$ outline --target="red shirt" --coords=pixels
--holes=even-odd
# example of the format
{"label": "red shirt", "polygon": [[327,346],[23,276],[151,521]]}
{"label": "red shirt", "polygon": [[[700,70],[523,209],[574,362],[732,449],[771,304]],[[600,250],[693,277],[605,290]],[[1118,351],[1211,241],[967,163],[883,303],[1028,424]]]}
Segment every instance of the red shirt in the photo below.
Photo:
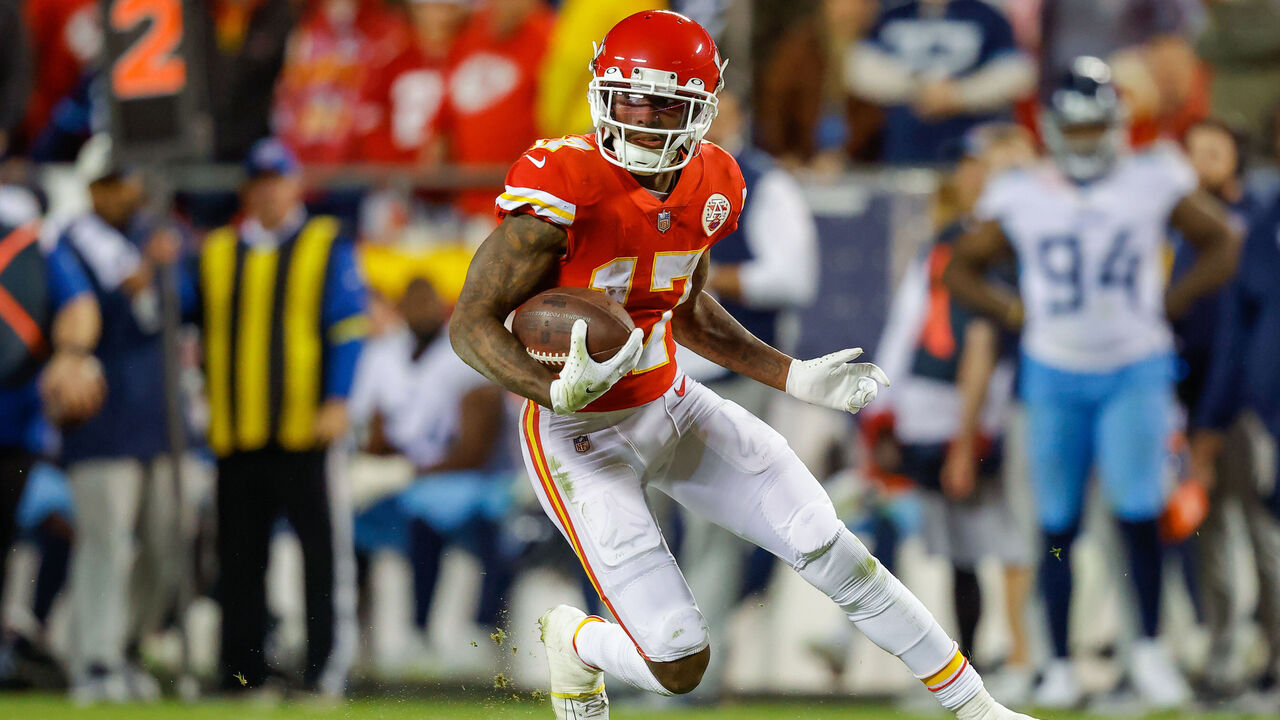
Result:
{"label": "red shirt", "polygon": [[705,141],[699,154],[686,166],[667,200],[659,200],[642,187],[631,174],[602,158],[593,134],[540,141],[517,160],[507,175],[505,191],[496,199],[498,218],[511,213],[526,213],[567,228],[568,249],[559,266],[555,285],[592,288],[604,292],[624,305],[636,326],[645,332],[645,345],[637,368],[587,407],[586,411],[607,411],[635,407],[660,397],[676,378],[675,343],[669,324],[674,308],[686,300],[691,287],[689,281],[704,251],[736,228],[745,196],[745,183],[735,159],[719,147]]}
{"label": "red shirt", "polygon": [[444,58],[431,59],[415,44],[410,44],[382,70],[369,76],[362,91],[362,101],[357,120],[357,159],[362,162],[415,163],[422,158],[424,150],[433,136],[437,117],[444,103],[446,86],[446,62]]}
{"label": "red shirt", "polygon": [[366,0],[360,7],[352,24],[339,26],[330,23],[320,3],[303,19],[291,38],[276,95],[273,122],[274,130],[296,153],[302,162],[340,162],[356,159],[356,118],[362,91],[367,78],[380,72],[409,42],[408,22],[402,14],[386,9],[378,0]]}
{"label": "red shirt", "polygon": [[72,91],[90,63],[97,59],[104,39],[96,0],[26,0],[24,10],[31,41],[35,78],[23,127],[29,140],[34,140],[46,126],[54,105]]}
{"label": "red shirt", "polygon": [[[448,134],[452,161],[466,165],[503,165],[514,160],[540,136],[535,121],[535,109],[541,66],[554,21],[554,13],[541,5],[507,36],[498,36],[493,27],[491,13],[483,10],[477,13],[462,30],[454,45],[450,63],[447,101],[440,118],[441,131]],[[498,188],[463,193],[459,200],[460,209],[469,214],[486,213]]]}

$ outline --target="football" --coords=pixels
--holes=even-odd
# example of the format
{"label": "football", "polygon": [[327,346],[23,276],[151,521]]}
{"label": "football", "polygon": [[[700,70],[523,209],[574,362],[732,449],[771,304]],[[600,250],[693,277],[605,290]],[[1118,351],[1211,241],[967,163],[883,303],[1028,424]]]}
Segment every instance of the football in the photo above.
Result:
{"label": "football", "polygon": [[635,326],[623,306],[602,292],[576,287],[560,287],[541,292],[528,300],[516,310],[512,322],[512,332],[525,347],[530,356],[553,369],[561,368],[569,350],[572,326],[579,317],[588,323],[587,348],[593,360],[602,361],[612,357],[626,342]]}

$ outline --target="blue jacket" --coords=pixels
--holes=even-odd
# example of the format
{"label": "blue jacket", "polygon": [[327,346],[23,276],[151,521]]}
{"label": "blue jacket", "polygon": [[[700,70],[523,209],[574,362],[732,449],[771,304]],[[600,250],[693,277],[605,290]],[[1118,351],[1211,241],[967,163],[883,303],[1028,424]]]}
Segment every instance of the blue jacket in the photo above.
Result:
{"label": "blue jacket", "polygon": [[[1225,288],[1196,301],[1183,318],[1172,322],[1179,357],[1178,386],[1179,395],[1191,414],[1195,414],[1206,391],[1211,360],[1213,355],[1221,303]],[[1252,227],[1260,211],[1250,195],[1245,195],[1240,201],[1227,207],[1233,219],[1243,229]],[[1189,270],[1195,259],[1195,250],[1183,239],[1177,238],[1175,255],[1170,282],[1176,282]]]}
{"label": "blue jacket", "polygon": [[[917,75],[958,79],[971,75],[993,60],[1017,51],[1011,24],[1000,12],[981,0],[950,0],[939,17],[932,17],[921,0],[910,0],[884,11],[867,39],[875,46],[905,64]],[[987,113],[956,116],[936,121],[927,121],[916,115],[908,105],[889,107],[886,117],[883,160],[892,163],[935,163],[944,161],[948,146],[975,125],[1009,115],[1007,113]]]}
{"label": "blue jacket", "polygon": [[147,460],[160,455],[167,446],[163,351],[159,323],[144,327],[135,316],[132,301],[119,284],[121,271],[110,266],[118,262],[133,268],[148,236],[148,228],[136,219],[123,233],[91,213],[72,221],[59,238],[59,246],[76,257],[93,288],[102,314],[102,332],[95,354],[102,364],[108,392],[101,411],[83,424],[64,434],[62,455],[65,463],[97,458],[128,457]]}
{"label": "blue jacket", "polygon": [[[48,426],[43,417],[36,381],[33,380],[19,387],[0,389],[0,448],[19,448],[34,452],[47,450]],[[54,313],[72,300],[93,290],[75,258],[62,247],[57,247],[45,254],[47,299]],[[21,224],[27,222],[30,218],[8,218],[0,207],[0,237],[6,236]]]}
{"label": "blue jacket", "polygon": [[1218,317],[1218,325],[1206,390],[1199,409],[1192,417],[1194,426],[1220,429],[1227,427],[1241,410],[1250,409],[1256,411],[1272,433],[1280,436],[1280,337],[1280,200],[1253,225],[1246,239],[1237,277],[1222,293]]}

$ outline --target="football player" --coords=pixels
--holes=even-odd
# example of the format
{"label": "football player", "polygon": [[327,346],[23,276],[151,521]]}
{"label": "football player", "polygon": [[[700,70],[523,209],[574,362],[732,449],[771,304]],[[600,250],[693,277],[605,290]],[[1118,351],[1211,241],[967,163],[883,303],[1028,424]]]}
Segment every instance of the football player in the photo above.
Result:
{"label": "football player", "polygon": [[[1036,694],[1039,705],[1070,707],[1082,699],[1067,657],[1072,546],[1077,534],[1087,480],[1095,465],[1127,546],[1141,618],[1141,638],[1132,646],[1130,679],[1143,699],[1151,706],[1175,707],[1190,697],[1184,679],[1156,641],[1160,603],[1161,549],[1156,523],[1165,502],[1161,476],[1174,411],[1172,337],[1168,318],[1179,318],[1195,300],[1226,282],[1234,271],[1240,244],[1221,205],[1197,186],[1196,174],[1176,150],[1160,145],[1138,153],[1125,153],[1122,108],[1107,65],[1095,57],[1080,57],[1050,98],[1040,125],[1054,161],[1006,173],[990,181],[977,206],[978,225],[958,240],[945,279],[955,298],[1022,332],[1021,392],[1027,412],[1031,474],[1046,553],[1039,572],[1055,652]],[[1165,289],[1165,227],[1172,224],[1197,250],[1194,265],[1173,285]],[[1020,296],[984,279],[986,267],[1015,254],[1020,268]]]}
{"label": "football player", "polygon": [[[676,12],[644,11],[622,20],[607,34],[594,56],[588,92],[595,133],[539,142],[513,164],[497,202],[501,223],[477,251],[451,323],[451,338],[460,356],[493,380],[528,399],[520,421],[524,459],[543,508],[572,546],[616,623],[560,605],[539,620],[550,664],[552,700],[557,718],[608,718],[602,670],[640,689],[664,695],[689,692],[699,683],[711,653],[707,625],[645,501],[645,485],[659,488],[688,509],[771,551],[836,602],[860,630],[907,665],[946,707],[965,719],[1018,717],[994,701],[956,645],[916,598],[878,563],[838,519],[827,495],[779,434],[735,404],[725,401],[682,373],[673,358],[676,341],[727,368],[812,403],[854,413],[868,404],[888,380],[873,363],[850,363],[861,351],[854,348],[809,361],[793,359],[751,336],[705,291],[709,246],[735,229],[744,199],[742,176],[730,154],[701,139],[714,118],[724,64],[707,30]],[[597,363],[586,354],[586,322],[575,324],[568,359],[558,377],[532,358],[502,323],[509,313],[540,290],[556,286],[592,287],[622,303],[638,328],[613,358]]]}

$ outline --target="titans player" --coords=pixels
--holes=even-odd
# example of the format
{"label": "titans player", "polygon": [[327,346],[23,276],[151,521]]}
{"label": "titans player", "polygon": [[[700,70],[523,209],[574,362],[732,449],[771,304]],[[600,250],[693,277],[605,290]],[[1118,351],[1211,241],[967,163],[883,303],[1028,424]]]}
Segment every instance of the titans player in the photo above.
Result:
{"label": "titans player", "polygon": [[[1022,332],[1021,393],[1027,408],[1032,480],[1047,551],[1057,554],[1041,562],[1041,581],[1049,618],[1054,655],[1036,696],[1040,705],[1070,707],[1082,699],[1069,663],[1067,630],[1071,587],[1071,547],[1077,535],[1087,479],[1096,468],[1127,545],[1141,618],[1141,639],[1132,646],[1131,680],[1147,705],[1173,708],[1188,698],[1187,685],[1157,642],[1161,556],[1156,522],[1165,501],[1160,475],[1174,406],[1171,319],[1181,316],[1195,300],[1225,283],[1234,272],[1239,245],[1220,203],[1198,188],[1194,171],[1176,151],[1160,146],[1133,154],[1125,153],[1122,109],[1105,63],[1095,57],[1080,57],[1052,95],[1042,118],[1042,131],[1055,162],[1003,174],[988,185],[976,211],[980,222],[958,242],[945,280],[956,298]],[[1169,288],[1165,283],[1164,249],[1168,224],[1178,230],[1197,251],[1193,267]],[[1012,254],[1019,260],[1020,297],[985,280],[985,268]]]}

